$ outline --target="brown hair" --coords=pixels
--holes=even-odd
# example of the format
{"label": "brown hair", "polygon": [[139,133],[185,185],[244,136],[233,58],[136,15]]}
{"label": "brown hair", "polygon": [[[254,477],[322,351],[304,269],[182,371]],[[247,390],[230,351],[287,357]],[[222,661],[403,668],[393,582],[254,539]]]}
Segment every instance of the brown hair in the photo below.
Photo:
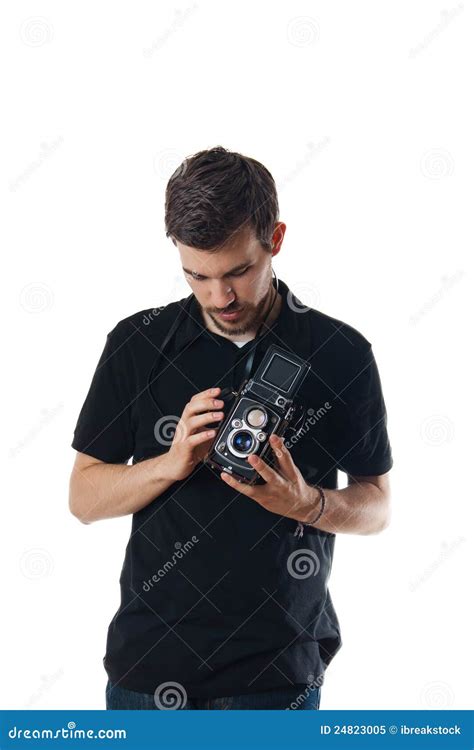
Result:
{"label": "brown hair", "polygon": [[252,227],[258,240],[267,251],[271,250],[273,233],[279,214],[279,208],[275,182],[270,172],[260,163],[254,159],[218,146],[211,149],[201,151],[185,159],[172,175],[167,185],[165,203],[165,220],[166,236],[171,238],[175,245],[177,240],[188,246],[204,250],[217,250],[235,233],[245,227]]}

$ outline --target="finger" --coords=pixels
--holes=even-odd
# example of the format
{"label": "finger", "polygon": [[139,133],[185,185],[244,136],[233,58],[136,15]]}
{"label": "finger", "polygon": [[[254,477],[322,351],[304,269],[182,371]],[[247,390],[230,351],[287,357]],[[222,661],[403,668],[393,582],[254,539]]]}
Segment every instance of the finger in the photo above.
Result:
{"label": "finger", "polygon": [[259,457],[252,453],[248,458],[248,462],[257,472],[264,480],[267,484],[271,484],[280,483],[282,480],[278,473],[266,463],[263,459]]}
{"label": "finger", "polygon": [[280,436],[272,435],[270,437],[270,444],[274,453],[277,458],[279,467],[286,478],[293,482],[298,480],[298,469],[294,463],[291,455],[283,440]]}
{"label": "finger", "polygon": [[204,399],[209,398],[215,398],[220,393],[221,389],[220,387],[216,387],[210,388],[204,391],[196,393],[192,396],[191,401]]}
{"label": "finger", "polygon": [[192,400],[186,404],[185,411],[187,417],[196,415],[200,413],[207,412],[217,409],[221,409],[224,405],[224,401],[219,399],[209,398],[204,399],[202,398],[200,399]]}
{"label": "finger", "polygon": [[193,432],[209,424],[222,421],[224,417],[224,412],[207,412],[203,414],[188,418],[187,423],[188,429]]}
{"label": "finger", "polygon": [[262,493],[262,488],[261,487],[257,489],[255,486],[246,484],[246,483],[238,481],[237,479],[226,472],[221,472],[220,475],[221,479],[227,484],[232,487],[237,491],[243,494],[252,499],[258,500]]}
{"label": "finger", "polygon": [[199,432],[195,434],[191,435],[187,438],[188,442],[191,447],[199,445],[215,437],[216,430],[209,430],[207,431]]}

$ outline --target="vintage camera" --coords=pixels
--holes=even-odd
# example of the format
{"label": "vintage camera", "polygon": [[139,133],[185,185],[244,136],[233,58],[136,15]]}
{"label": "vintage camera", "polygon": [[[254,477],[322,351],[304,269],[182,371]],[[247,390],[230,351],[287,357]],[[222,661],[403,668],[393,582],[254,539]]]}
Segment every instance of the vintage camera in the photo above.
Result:
{"label": "vintage camera", "polygon": [[204,461],[216,472],[224,471],[249,484],[261,483],[263,480],[248,462],[247,457],[252,454],[256,454],[273,466],[273,454],[269,441],[270,434],[283,436],[288,427],[296,420],[300,407],[294,402],[297,391],[310,369],[310,365],[297,356],[275,345],[271,345],[265,354],[261,363],[252,378],[244,382],[234,400]]}

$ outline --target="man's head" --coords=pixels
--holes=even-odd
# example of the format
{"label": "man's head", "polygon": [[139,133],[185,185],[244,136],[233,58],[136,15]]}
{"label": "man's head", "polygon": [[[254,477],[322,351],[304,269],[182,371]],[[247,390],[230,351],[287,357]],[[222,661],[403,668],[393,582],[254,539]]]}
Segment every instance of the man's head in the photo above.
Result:
{"label": "man's head", "polygon": [[[211,319],[218,330],[230,335],[240,335],[256,329],[268,309],[267,303],[272,293],[271,280],[271,258],[279,252],[286,228],[278,219],[278,202],[274,180],[266,168],[258,162],[220,147],[196,154],[185,161],[175,172],[167,185],[165,215],[166,233],[178,248],[186,278],[201,308]],[[237,311],[235,317],[220,313]]]}

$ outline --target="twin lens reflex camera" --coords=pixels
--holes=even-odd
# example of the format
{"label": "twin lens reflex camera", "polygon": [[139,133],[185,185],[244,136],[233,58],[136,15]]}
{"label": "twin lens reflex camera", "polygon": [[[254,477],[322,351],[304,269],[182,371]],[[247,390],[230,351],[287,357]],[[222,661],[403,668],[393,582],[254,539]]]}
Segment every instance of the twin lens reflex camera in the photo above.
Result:
{"label": "twin lens reflex camera", "polygon": [[227,472],[246,484],[257,484],[263,482],[262,478],[248,462],[247,457],[252,454],[256,454],[271,465],[275,465],[269,439],[271,433],[281,437],[294,422],[298,413],[298,407],[295,402],[296,393],[310,369],[310,365],[297,356],[275,345],[271,345],[254,375],[243,383],[230,408],[204,461],[216,472]]}

